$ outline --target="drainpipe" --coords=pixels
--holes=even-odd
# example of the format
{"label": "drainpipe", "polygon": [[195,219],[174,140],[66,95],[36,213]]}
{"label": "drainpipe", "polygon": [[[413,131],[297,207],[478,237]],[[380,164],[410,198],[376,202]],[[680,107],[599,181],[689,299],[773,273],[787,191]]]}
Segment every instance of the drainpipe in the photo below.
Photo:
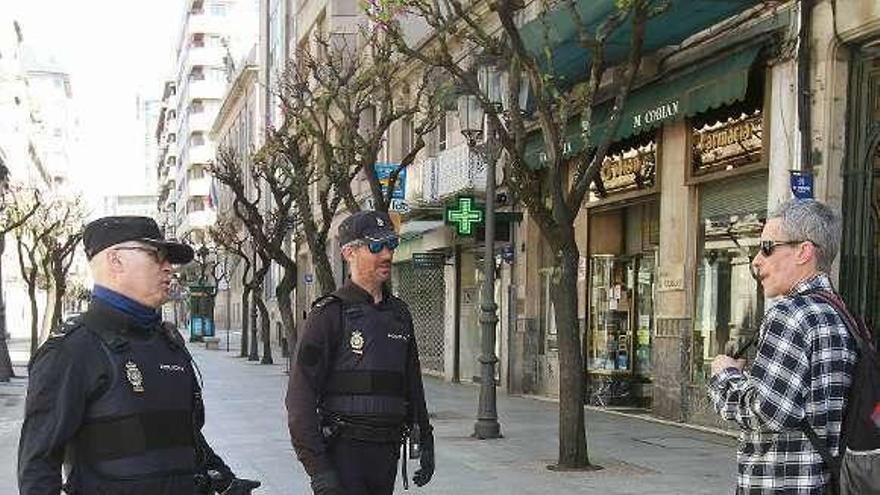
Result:
{"label": "drainpipe", "polygon": [[800,171],[811,171],[813,167],[811,135],[811,97],[810,60],[812,12],[813,0],[801,0],[799,11],[799,27],[797,61],[797,79],[798,95],[797,104],[799,127],[801,142],[801,156]]}

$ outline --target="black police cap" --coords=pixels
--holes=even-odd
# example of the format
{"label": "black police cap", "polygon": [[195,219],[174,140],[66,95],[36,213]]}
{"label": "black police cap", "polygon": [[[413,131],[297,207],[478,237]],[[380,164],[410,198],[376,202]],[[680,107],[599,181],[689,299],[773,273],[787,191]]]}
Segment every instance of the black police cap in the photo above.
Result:
{"label": "black police cap", "polygon": [[343,220],[338,229],[338,237],[340,245],[344,245],[356,240],[366,239],[371,240],[384,240],[396,236],[393,225],[389,216],[387,213],[374,211],[361,211],[351,215]]}
{"label": "black police cap", "polygon": [[95,220],[86,225],[83,235],[83,242],[88,260],[93,258],[96,254],[109,247],[128,241],[137,241],[160,248],[165,250],[171,263],[176,264],[184,264],[190,262],[194,257],[194,250],[188,245],[172,241],[166,241],[156,222],[152,218],[139,216],[110,216]]}

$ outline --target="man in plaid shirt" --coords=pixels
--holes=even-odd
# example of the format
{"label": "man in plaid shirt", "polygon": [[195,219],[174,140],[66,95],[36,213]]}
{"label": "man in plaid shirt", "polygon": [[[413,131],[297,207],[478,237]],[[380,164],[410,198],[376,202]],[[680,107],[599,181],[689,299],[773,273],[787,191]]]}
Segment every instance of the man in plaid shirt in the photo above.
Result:
{"label": "man in plaid shirt", "polygon": [[761,324],[756,357],[748,371],[743,371],[746,361],[719,354],[713,361],[708,393],[715,409],[723,419],[736,422],[741,429],[738,453],[737,494],[825,495],[831,473],[801,428],[805,419],[833,454],[838,455],[842,418],[856,358],[855,342],[850,338],[842,318],[832,306],[809,294],[818,291],[833,291],[828,272],[837,253],[841,234],[840,219],[829,207],[815,200],[790,200],[770,216],[762,232],[760,250],[751,265],[768,298],[778,298],[767,311]]}

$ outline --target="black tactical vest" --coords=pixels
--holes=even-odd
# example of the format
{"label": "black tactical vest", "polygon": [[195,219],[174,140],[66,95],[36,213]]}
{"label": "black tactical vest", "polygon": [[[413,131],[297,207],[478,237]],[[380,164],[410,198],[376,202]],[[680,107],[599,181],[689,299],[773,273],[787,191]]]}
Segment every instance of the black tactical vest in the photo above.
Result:
{"label": "black tactical vest", "polygon": [[402,310],[396,301],[392,300],[377,306],[364,303],[342,303],[343,331],[334,351],[332,364],[321,406],[327,414],[343,417],[372,417],[381,419],[383,423],[403,423],[406,414],[407,368],[410,341],[413,337]]}
{"label": "black tactical vest", "polygon": [[103,394],[88,404],[83,423],[72,444],[69,455],[73,468],[73,486],[83,493],[97,493],[97,487],[106,487],[108,482],[168,479],[168,486],[182,487],[191,484],[196,470],[196,455],[194,445],[193,412],[197,390],[194,374],[185,349],[158,331],[146,340],[115,338],[109,340],[99,334],[112,369],[109,386]]}

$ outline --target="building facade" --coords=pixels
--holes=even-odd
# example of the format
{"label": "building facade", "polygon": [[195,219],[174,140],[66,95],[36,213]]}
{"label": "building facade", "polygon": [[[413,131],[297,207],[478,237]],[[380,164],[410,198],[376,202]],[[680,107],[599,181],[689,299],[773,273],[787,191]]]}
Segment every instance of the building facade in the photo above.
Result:
{"label": "building facade", "polygon": [[174,180],[174,189],[167,193],[174,201],[165,201],[166,208],[173,202],[174,211],[166,210],[176,238],[187,239],[198,244],[206,241],[206,229],[215,221],[216,213],[210,199],[211,181],[206,170],[208,163],[214,159],[215,145],[210,138],[210,131],[226,90],[227,60],[237,60],[253,41],[257,31],[255,2],[243,0],[187,0],[181,23],[176,50],[171,99],[163,98],[167,105],[164,127],[173,120],[173,127],[163,131],[173,142],[162,143],[174,149],[174,166],[166,174]]}

